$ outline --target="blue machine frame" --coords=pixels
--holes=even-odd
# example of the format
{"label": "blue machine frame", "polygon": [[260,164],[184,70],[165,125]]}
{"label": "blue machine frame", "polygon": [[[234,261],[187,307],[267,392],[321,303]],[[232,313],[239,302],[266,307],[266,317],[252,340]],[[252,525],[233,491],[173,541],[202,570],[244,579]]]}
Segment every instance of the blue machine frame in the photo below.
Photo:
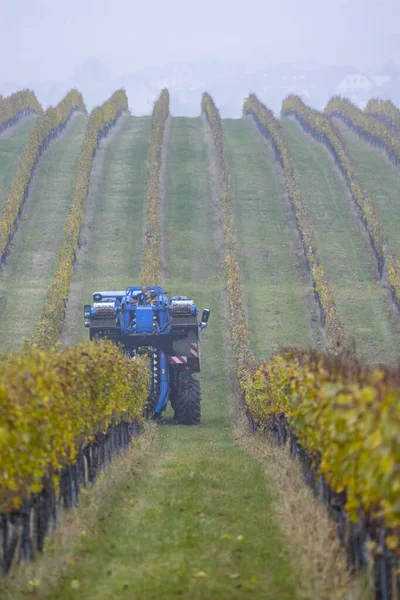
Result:
{"label": "blue machine frame", "polygon": [[[157,398],[154,413],[161,414],[166,408],[169,400],[171,369],[176,373],[183,370],[196,372],[200,371],[200,357],[198,345],[198,331],[206,327],[210,310],[205,309],[201,322],[197,323],[198,310],[193,300],[184,296],[174,296],[169,301],[161,286],[128,286],[124,292],[98,292],[93,294],[94,306],[86,305],[84,311],[86,327],[90,327],[91,339],[98,337],[107,337],[115,340],[124,345],[128,351],[147,346],[153,349],[153,361],[151,394]],[[175,354],[175,348],[181,349],[180,354],[187,354],[186,363],[182,365],[172,364],[171,355]],[[190,357],[191,345],[197,348]]]}

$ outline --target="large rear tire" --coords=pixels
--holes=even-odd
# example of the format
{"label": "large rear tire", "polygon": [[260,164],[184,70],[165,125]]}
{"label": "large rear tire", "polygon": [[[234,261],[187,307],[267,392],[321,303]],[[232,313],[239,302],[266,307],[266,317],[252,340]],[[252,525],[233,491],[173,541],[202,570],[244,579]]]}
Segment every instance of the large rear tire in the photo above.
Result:
{"label": "large rear tire", "polygon": [[175,418],[180,424],[187,425],[200,425],[201,406],[200,408],[201,401],[200,384],[191,374],[185,375],[179,379],[179,381],[175,404]]}

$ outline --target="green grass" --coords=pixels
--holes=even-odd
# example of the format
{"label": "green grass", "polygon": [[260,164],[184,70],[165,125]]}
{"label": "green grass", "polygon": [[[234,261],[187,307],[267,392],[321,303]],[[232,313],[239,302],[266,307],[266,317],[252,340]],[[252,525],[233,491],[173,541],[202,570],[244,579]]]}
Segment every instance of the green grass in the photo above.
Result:
{"label": "green grass", "polygon": [[224,302],[223,281],[218,271],[211,224],[213,209],[207,177],[207,158],[200,119],[173,118],[169,144],[164,234],[168,269],[167,286],[169,293],[193,296],[200,307],[207,306],[212,310],[210,323],[202,344],[202,423],[200,427],[188,428],[167,422],[159,427],[156,444],[148,460],[146,470],[133,475],[113,491],[102,507],[99,525],[93,537],[85,538],[76,557],[76,564],[70,568],[60,587],[51,592],[51,599],[106,599],[245,598],[282,599],[295,597],[295,590],[288,559],[272,509],[272,494],[262,466],[233,441],[229,413],[229,389],[227,383],[227,363],[230,358],[223,334],[227,326],[219,307]]}
{"label": "green grass", "polygon": [[295,121],[283,118],[282,124],[293,156],[301,187],[307,202],[316,238],[318,251],[334,294],[347,336],[355,341],[359,356],[371,362],[392,362],[397,360],[399,353],[399,341],[397,331],[393,326],[391,314],[392,308],[385,298],[386,294],[377,277],[376,262],[361,226],[355,215],[345,183],[334,166],[334,162],[323,147],[307,136]]}
{"label": "green grass", "polygon": [[357,170],[362,184],[368,192],[377,210],[387,236],[390,241],[391,249],[400,257],[400,238],[399,234],[400,212],[400,173],[388,160],[382,152],[365,142],[360,140],[358,136],[342,123],[336,121],[347,148]]}
{"label": "green grass", "polygon": [[11,189],[13,178],[18,166],[21,156],[28,141],[29,135],[36,121],[35,117],[30,116],[29,118],[24,118],[17,126],[5,131],[0,137],[0,212],[2,211],[6,200]]}
{"label": "green grass", "polygon": [[23,210],[22,216],[5,269],[0,274],[0,351],[10,351],[20,349],[23,339],[29,337],[42,313],[45,295],[59,261],[58,252],[62,239],[65,220],[72,196],[73,186],[77,175],[78,157],[84,134],[87,117],[78,114],[68,125],[64,133],[52,143],[49,149],[41,158],[30,195]]}
{"label": "green grass", "polygon": [[87,338],[87,331],[83,326],[83,304],[92,302],[92,295],[95,291],[110,289],[124,289],[129,285],[136,285],[139,279],[143,238],[144,201],[146,193],[146,168],[148,144],[151,126],[151,118],[127,116],[105,148],[101,149],[91,177],[91,189],[88,202],[89,214],[86,220],[86,242],[75,267],[69,298],[63,339],[69,343],[75,343],[83,337]]}
{"label": "green grass", "polygon": [[281,347],[291,344],[306,346],[312,345],[310,327],[311,311],[307,314],[304,309],[310,286],[301,279],[294,250],[289,238],[295,234],[285,213],[291,210],[286,194],[282,194],[272,149],[264,144],[261,138],[253,129],[248,119],[235,120],[223,119],[223,129],[231,175],[231,182],[234,193],[240,267],[249,315],[248,319],[252,345],[257,358],[264,359]]}

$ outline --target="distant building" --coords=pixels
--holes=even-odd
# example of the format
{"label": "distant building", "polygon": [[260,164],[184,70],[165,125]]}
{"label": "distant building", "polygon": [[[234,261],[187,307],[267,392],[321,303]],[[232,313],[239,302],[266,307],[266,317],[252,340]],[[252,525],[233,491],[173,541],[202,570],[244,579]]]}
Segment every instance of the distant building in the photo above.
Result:
{"label": "distant building", "polygon": [[372,80],[368,76],[361,73],[353,73],[346,76],[335,88],[335,94],[342,95],[348,95],[359,92],[365,91],[369,91],[373,88],[374,84]]}

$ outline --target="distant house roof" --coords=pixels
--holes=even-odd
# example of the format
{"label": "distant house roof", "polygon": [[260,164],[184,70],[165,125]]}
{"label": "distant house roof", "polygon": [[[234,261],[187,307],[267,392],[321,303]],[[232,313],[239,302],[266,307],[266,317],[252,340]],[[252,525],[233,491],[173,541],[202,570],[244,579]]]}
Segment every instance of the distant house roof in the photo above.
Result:
{"label": "distant house roof", "polygon": [[347,75],[344,79],[340,81],[338,85],[336,86],[335,91],[339,93],[342,92],[347,92],[353,90],[357,90],[368,89],[372,87],[373,83],[370,78],[370,77],[360,72],[355,72]]}

